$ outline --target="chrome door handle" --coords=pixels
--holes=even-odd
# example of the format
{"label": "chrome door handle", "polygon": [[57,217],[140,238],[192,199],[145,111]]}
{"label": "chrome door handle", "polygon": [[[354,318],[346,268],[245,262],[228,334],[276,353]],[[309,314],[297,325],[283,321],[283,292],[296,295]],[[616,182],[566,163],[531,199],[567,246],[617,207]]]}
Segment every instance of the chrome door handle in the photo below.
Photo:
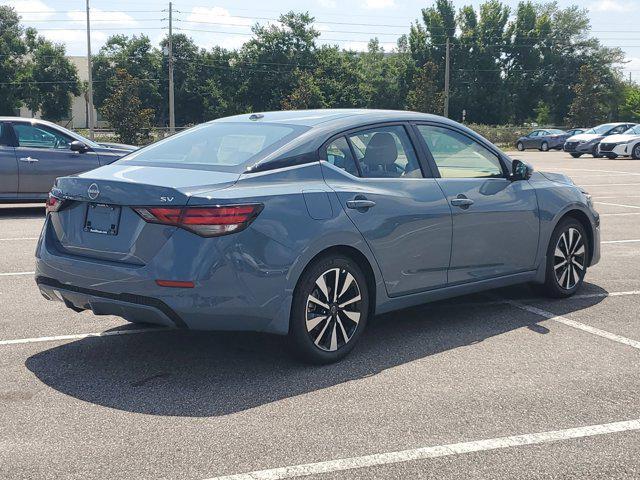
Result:
{"label": "chrome door handle", "polygon": [[465,209],[469,208],[470,206],[474,204],[474,201],[468,198],[463,195],[459,195],[458,197],[451,200],[451,205],[459,207]]}
{"label": "chrome door handle", "polygon": [[361,210],[366,210],[375,206],[377,204],[373,201],[364,199],[353,199],[355,200],[350,200],[346,202],[348,208],[352,209]]}
{"label": "chrome door handle", "polygon": [[19,158],[20,161],[30,163],[34,163],[39,161],[38,159],[34,158],[30,157],[23,157]]}

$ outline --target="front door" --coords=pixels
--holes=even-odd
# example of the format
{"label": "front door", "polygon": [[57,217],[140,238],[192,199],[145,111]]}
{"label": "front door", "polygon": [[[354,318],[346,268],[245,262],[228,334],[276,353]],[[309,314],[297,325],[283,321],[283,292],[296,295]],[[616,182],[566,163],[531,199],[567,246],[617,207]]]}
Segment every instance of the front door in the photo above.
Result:
{"label": "front door", "polygon": [[507,178],[507,173],[498,153],[461,132],[443,126],[431,125],[416,125],[417,129],[425,143],[433,159],[433,165],[439,173],[438,183],[444,192],[451,206],[453,222],[452,253],[448,279],[450,284],[470,282],[534,269],[539,237],[539,223],[537,199],[535,191],[528,181],[512,181]]}
{"label": "front door", "polygon": [[326,161],[322,163],[326,181],[336,193],[345,211],[365,239],[372,251],[382,272],[387,292],[391,297],[446,286],[451,244],[451,215],[449,206],[436,180],[425,175],[421,168],[406,125],[388,125],[350,133],[335,139],[329,144],[323,154]]}
{"label": "front door", "polygon": [[20,180],[19,192],[24,195],[33,194],[45,194],[51,190],[56,178],[90,170],[99,166],[99,160],[97,155],[90,151],[85,153],[73,152],[70,148],[71,138],[54,129],[44,125],[18,122],[14,122],[13,127],[18,144],[15,150],[18,161]]}
{"label": "front door", "polygon": [[17,196],[18,188],[18,166],[16,157],[7,126],[0,121],[0,197],[13,197]]}

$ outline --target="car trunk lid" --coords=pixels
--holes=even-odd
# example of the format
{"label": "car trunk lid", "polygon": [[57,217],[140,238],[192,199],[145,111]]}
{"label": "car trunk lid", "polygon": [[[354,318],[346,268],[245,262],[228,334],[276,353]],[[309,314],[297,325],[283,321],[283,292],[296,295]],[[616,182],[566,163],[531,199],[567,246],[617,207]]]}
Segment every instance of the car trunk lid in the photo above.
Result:
{"label": "car trunk lid", "polygon": [[65,199],[64,207],[50,217],[58,248],[69,254],[102,260],[129,263],[135,265],[144,265],[152,259],[171,237],[177,227],[145,222],[131,207],[150,206],[185,206],[193,195],[231,187],[237,180],[240,174],[205,170],[197,171],[178,168],[139,166],[124,166],[115,164],[107,166],[76,176],[59,178],[54,189],[55,195]]}

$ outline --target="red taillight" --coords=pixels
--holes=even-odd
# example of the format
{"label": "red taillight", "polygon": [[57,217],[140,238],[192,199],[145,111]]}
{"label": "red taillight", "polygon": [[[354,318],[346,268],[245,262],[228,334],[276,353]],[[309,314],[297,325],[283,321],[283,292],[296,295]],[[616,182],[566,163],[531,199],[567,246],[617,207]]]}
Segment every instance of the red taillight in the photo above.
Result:
{"label": "red taillight", "polygon": [[244,204],[240,205],[227,205],[200,207],[138,207],[133,209],[146,221],[152,223],[158,223],[177,226],[191,231],[199,235],[207,237],[218,236],[240,231],[245,228],[253,221],[263,208],[262,204]]}
{"label": "red taillight", "polygon": [[174,288],[194,288],[195,284],[191,281],[182,281],[162,280],[156,280],[156,283],[158,286]]}
{"label": "red taillight", "polygon": [[57,197],[51,193],[49,193],[48,197],[45,204],[47,213],[59,211],[62,206],[64,202],[64,200],[58,197]]}

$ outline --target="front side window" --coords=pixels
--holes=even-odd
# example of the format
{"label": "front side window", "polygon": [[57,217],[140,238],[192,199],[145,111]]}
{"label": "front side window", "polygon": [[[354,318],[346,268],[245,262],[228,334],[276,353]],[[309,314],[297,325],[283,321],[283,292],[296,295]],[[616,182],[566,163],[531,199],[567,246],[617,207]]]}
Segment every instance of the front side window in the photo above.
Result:
{"label": "front side window", "polygon": [[333,165],[346,171],[355,176],[359,175],[356,164],[347,141],[345,137],[341,137],[328,144],[326,151],[326,160]]}
{"label": "front side window", "polygon": [[528,136],[531,137],[536,137],[538,136],[540,132],[538,131],[534,131]]}
{"label": "front side window", "polygon": [[354,150],[363,177],[372,178],[422,178],[422,174],[415,151],[403,126],[389,126],[370,129],[352,134],[348,137]]}
{"label": "front side window", "polygon": [[611,130],[608,134],[611,135],[621,134],[625,132],[629,127],[628,125],[621,125]]}
{"label": "front side window", "polygon": [[474,140],[458,132],[441,127],[425,125],[417,125],[418,129],[433,157],[442,178],[490,178],[503,177],[502,167],[498,156]]}
{"label": "front side window", "polygon": [[69,149],[71,141],[70,138],[54,130],[43,126],[28,124],[13,124],[13,128],[18,140],[18,145],[21,147],[51,149]]}

